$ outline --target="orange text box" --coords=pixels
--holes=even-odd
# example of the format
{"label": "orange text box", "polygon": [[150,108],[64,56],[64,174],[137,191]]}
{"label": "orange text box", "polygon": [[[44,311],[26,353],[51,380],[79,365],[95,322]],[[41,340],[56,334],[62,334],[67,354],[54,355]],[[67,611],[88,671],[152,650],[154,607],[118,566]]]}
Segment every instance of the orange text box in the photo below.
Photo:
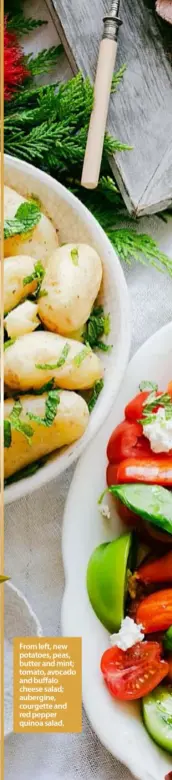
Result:
{"label": "orange text box", "polygon": [[13,716],[15,733],[49,733],[53,732],[62,733],[79,733],[82,729],[82,697],[81,668],[82,664],[81,655],[81,638],[75,637],[45,637],[16,637],[14,641],[14,711]]}

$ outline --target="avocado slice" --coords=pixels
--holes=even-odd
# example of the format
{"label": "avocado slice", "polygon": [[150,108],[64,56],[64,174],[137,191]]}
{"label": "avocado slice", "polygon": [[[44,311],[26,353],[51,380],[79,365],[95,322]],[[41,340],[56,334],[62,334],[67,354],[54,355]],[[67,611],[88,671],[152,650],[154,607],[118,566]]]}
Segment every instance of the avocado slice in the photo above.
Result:
{"label": "avocado slice", "polygon": [[130,568],[130,560],[132,541],[132,533],[127,533],[110,542],[104,543],[98,546],[93,552],[89,561],[87,571],[87,585],[88,595],[93,608],[98,618],[110,633],[117,632],[120,628],[122,619],[124,618],[124,611],[127,582],[127,568]]}
{"label": "avocado slice", "polygon": [[140,516],[152,525],[159,527],[163,531],[165,531],[172,535],[172,492],[161,486],[137,483],[135,484],[130,483],[126,484],[121,484],[109,487],[110,492],[114,495],[133,512]]}
{"label": "avocado slice", "polygon": [[156,743],[170,753],[172,753],[172,686],[167,687],[159,686],[156,689],[143,699],[142,706],[143,719],[146,728],[149,734]]}

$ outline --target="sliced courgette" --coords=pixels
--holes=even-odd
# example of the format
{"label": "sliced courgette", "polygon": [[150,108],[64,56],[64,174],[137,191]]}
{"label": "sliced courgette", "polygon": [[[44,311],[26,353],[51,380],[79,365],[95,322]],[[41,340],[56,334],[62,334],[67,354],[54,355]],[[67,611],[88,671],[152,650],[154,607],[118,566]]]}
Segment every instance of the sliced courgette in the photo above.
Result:
{"label": "sliced courgette", "polygon": [[142,706],[143,719],[146,729],[154,741],[161,747],[170,753],[172,753],[172,687],[168,687],[158,686],[155,690],[143,699]]}
{"label": "sliced courgette", "polygon": [[172,493],[163,487],[157,485],[141,484],[135,483],[137,484],[123,484],[111,486],[109,490],[114,495],[133,512],[140,516],[149,523],[158,527],[163,531],[165,531],[172,535]]}

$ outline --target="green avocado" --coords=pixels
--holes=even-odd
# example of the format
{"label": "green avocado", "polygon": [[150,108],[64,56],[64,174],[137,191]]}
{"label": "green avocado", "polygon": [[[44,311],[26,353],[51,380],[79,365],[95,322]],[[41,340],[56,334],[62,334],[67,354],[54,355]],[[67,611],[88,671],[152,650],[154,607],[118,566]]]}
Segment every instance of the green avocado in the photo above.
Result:
{"label": "green avocado", "polygon": [[156,743],[170,753],[172,753],[172,686],[167,687],[159,686],[156,689],[143,699],[142,706],[143,718],[145,726],[149,734]]}
{"label": "green avocado", "polygon": [[90,601],[97,616],[110,633],[117,632],[120,628],[122,619],[124,618],[124,611],[126,590],[127,578],[127,566],[129,569],[129,557],[131,552],[132,538],[132,533],[127,533],[110,542],[101,544],[94,550],[89,561],[87,571],[87,588]]}

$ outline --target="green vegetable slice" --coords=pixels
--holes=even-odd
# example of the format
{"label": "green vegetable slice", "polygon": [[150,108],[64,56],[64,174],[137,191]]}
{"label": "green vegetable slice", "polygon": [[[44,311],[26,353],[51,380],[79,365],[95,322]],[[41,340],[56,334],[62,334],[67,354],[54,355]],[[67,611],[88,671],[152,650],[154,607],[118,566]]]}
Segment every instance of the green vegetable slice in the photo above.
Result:
{"label": "green vegetable slice", "polygon": [[168,687],[158,686],[153,692],[143,699],[142,708],[144,724],[149,734],[156,743],[170,753],[172,753],[172,686]]}
{"label": "green vegetable slice", "polygon": [[118,498],[124,504],[135,513],[151,524],[157,526],[162,530],[172,534],[172,493],[165,488],[157,485],[140,484],[123,484],[110,487],[110,492]]}
{"label": "green vegetable slice", "polygon": [[129,563],[129,556],[131,551],[132,537],[132,533],[121,536],[111,542],[102,544],[94,550],[89,561],[87,571],[87,588],[90,601],[97,616],[104,626],[112,633],[119,630],[124,614],[124,608],[126,591],[127,573],[127,567],[130,568]]}

